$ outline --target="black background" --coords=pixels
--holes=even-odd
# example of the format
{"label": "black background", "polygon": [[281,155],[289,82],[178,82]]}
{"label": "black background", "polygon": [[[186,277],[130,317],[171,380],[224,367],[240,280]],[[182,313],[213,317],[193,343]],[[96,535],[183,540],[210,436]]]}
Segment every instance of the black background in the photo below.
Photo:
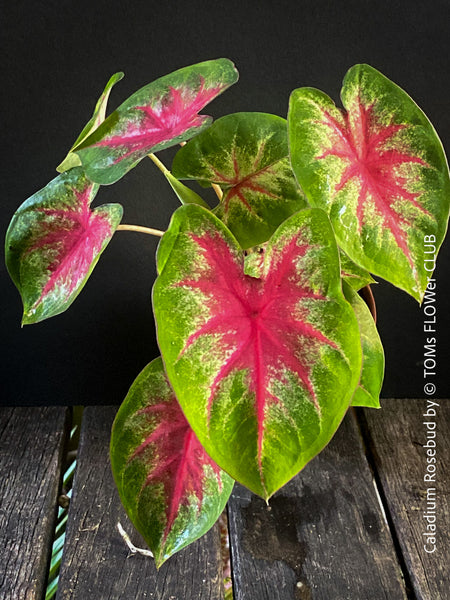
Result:
{"label": "black background", "polygon": [[[337,101],[344,73],[354,64],[367,61],[405,89],[424,110],[437,129],[446,150],[450,151],[450,116],[449,1],[414,2],[322,1],[235,2],[128,2],[72,0],[48,0],[44,2],[8,2],[1,8],[2,120],[1,229],[3,238],[10,218],[20,204],[56,176],[55,169],[91,115],[94,105],[110,75],[122,69],[126,76],[111,93],[110,111],[141,86],[182,66],[222,56],[234,60],[240,73],[240,81],[202,111],[217,117],[236,111],[264,111],[286,116],[289,94],[294,88],[306,85],[321,88]],[[131,382],[148,361],[158,355],[150,298],[157,238],[125,232],[117,232],[80,296],[66,313],[43,323],[20,328],[21,301],[1,262],[1,380],[3,404],[113,404],[121,402]],[[382,281],[375,289],[381,335],[385,348],[387,365],[382,397],[423,397],[423,314],[416,301]],[[163,177],[150,161],[144,161],[114,186],[101,188],[96,203],[119,202],[124,206],[124,221],[164,229],[178,203]],[[450,270],[450,240],[445,241],[438,260],[438,358],[437,397],[450,397],[448,334],[450,330],[447,298]],[[174,151],[159,154],[169,165]]]}

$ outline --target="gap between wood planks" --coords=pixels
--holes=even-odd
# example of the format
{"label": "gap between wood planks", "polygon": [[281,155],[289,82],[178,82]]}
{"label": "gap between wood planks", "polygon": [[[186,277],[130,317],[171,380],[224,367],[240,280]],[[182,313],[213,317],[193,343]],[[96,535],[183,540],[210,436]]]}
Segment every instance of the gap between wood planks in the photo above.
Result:
{"label": "gap between wood planks", "polygon": [[376,450],[364,412],[364,408],[356,408],[352,407],[350,410],[354,417],[364,450],[365,455],[372,474],[374,486],[383,517],[388,527],[395,551],[405,584],[406,593],[409,600],[417,600],[401,546],[399,541],[383,487],[376,467],[376,463],[374,453]]}

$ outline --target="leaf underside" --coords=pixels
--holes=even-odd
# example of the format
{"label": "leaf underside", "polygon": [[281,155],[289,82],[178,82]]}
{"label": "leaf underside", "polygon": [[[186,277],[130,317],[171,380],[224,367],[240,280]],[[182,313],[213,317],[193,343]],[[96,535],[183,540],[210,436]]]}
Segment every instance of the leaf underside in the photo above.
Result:
{"label": "leaf underside", "polygon": [[175,212],[169,229],[160,242],[157,259],[159,276],[152,291],[159,343],[169,378],[185,414],[208,453],[226,472],[266,499],[293,476],[328,443],[348,407],[359,379],[361,355],[358,326],[353,311],[341,293],[338,251],[328,219],[322,210],[308,209],[297,213],[282,224],[267,245],[260,279],[245,274],[243,252],[227,228],[212,214],[197,206],[183,206]]}
{"label": "leaf underside", "polygon": [[214,212],[233,233],[244,249],[266,242],[280,224],[289,216],[306,206],[306,201],[296,181],[289,162],[289,157],[286,120],[272,114],[260,113],[234,113],[221,118],[214,122],[211,127],[197,136],[180,149],[174,159],[172,169],[175,176],[180,179],[194,179],[205,185],[214,183],[220,185],[224,196]]}
{"label": "leaf underside", "polygon": [[132,521],[151,549],[158,567],[172,555],[204,534],[215,522],[225,507],[233,486],[233,480],[208,457],[185,418],[165,374],[161,358],[157,358],[144,368],[133,384],[117,415],[112,429],[111,446],[111,461],[113,473],[121,499]]}
{"label": "leaf underside", "polygon": [[60,175],[22,204],[13,217],[6,236],[5,248],[7,268],[21,295],[24,308],[22,324],[34,323],[58,314],[67,309],[82,289],[104,249],[110,240],[122,216],[122,207],[117,204],[103,205],[91,211],[90,206],[98,188],[85,177],[81,168],[75,168]]}
{"label": "leaf underside", "polygon": [[100,184],[111,184],[118,180],[148,154],[175,145],[192,137],[210,124],[212,118],[198,114],[200,110],[237,80],[238,74],[232,62],[226,59],[218,59],[186,67],[159,79],[137,91],[116,110],[75,150],[89,178]]}
{"label": "leaf underside", "polygon": [[360,329],[361,343],[363,355],[363,362],[360,380],[356,391],[352,400],[352,406],[362,406],[374,408],[379,408],[380,404],[379,400],[384,376],[384,353],[382,344],[373,318],[367,305],[364,301],[355,291],[350,284],[344,281],[343,286],[344,295],[353,307],[358,323]]}
{"label": "leaf underside", "polygon": [[116,83],[122,79],[124,75],[121,71],[113,75],[108,81],[102,94],[97,102],[92,116],[79,135],[66,157],[57,168],[56,170],[61,173],[74,167],[81,166],[81,162],[78,156],[74,152],[89,135],[99,127],[101,123],[105,120],[107,104],[111,90]]}
{"label": "leaf underside", "polygon": [[292,92],[289,111],[289,129],[292,165],[300,185],[313,205],[323,208],[330,215],[339,245],[352,260],[365,269],[388,280],[421,301],[430,273],[424,269],[424,236],[435,236],[437,249],[441,244],[446,231],[449,211],[450,183],[447,164],[441,143],[428,119],[406,93],[373,68],[366,65],[355,65],[345,76],[341,96],[345,110],[338,109],[329,97],[316,89],[301,88]]}

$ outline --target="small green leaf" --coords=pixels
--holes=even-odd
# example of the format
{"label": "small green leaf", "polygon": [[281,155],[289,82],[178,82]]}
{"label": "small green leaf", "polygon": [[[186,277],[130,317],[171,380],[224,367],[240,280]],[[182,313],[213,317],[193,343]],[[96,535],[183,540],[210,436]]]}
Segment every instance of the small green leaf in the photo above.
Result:
{"label": "small green leaf", "polygon": [[195,192],[178,180],[173,175],[170,171],[165,171],[165,175],[175,193],[182,204],[197,204],[206,208],[209,208],[208,204]]}
{"label": "small green leaf", "polygon": [[201,109],[231,85],[237,81],[238,75],[233,63],[226,59],[219,59],[204,62],[184,68],[163,77],[145,86],[136,92],[123,103],[86,139],[77,147],[76,151],[89,178],[97,183],[106,185],[114,183],[140,162],[147,154],[167,148],[189,139],[210,125],[212,118],[198,113]]}
{"label": "small green leaf", "polygon": [[345,297],[350,303],[354,309],[360,330],[361,342],[363,354],[363,363],[360,381],[352,401],[352,406],[361,406],[375,408],[380,408],[379,398],[382,386],[384,374],[384,353],[382,344],[373,318],[367,305],[355,290],[345,281],[343,281],[343,289]]}
{"label": "small green leaf", "polygon": [[450,181],[447,161],[440,141],[433,127],[421,110],[406,93],[369,65],[356,65],[349,70],[344,79],[341,95],[345,110],[340,110],[324,92],[311,88],[299,88],[291,94],[288,120],[292,166],[299,182],[311,204],[324,209],[330,217],[339,245],[353,261],[368,271],[385,279],[409,293],[420,302],[432,270],[424,247],[427,241],[432,244],[434,257],[446,234],[450,201]]}
{"label": "small green leaf", "polygon": [[244,253],[244,272],[245,274],[255,278],[260,278],[263,276],[264,262],[265,261],[264,254],[266,249],[266,245],[262,245],[247,249]]}
{"label": "small green leaf", "polygon": [[5,245],[6,264],[10,275],[21,295],[24,308],[22,324],[31,324],[56,315],[66,310],[79,294],[122,218],[122,207],[118,204],[104,205],[91,210],[90,205],[99,188],[86,178],[81,168],[75,168],[60,175],[22,204],[16,212],[7,231]]}
{"label": "small green leaf", "polygon": [[117,415],[112,429],[111,446],[111,465],[120,496],[128,515],[151,549],[158,567],[171,556],[207,532],[221,514],[232,491],[234,481],[212,461],[203,449],[185,418],[167,379],[161,358],[157,358],[144,368],[133,384]]}
{"label": "small green leaf", "polygon": [[93,115],[80,134],[62,163],[58,166],[56,170],[61,173],[77,166],[81,166],[81,162],[79,158],[74,152],[89,135],[105,120],[107,103],[113,86],[124,77],[124,73],[118,72],[110,78],[102,94],[97,102]]}
{"label": "small green leaf", "polygon": [[376,283],[370,273],[350,260],[348,256],[340,249],[341,273],[341,277],[356,291],[370,284]]}
{"label": "small green leaf", "polygon": [[262,265],[252,265],[255,277],[245,274],[243,251],[232,234],[216,216],[201,207],[191,204],[179,208],[174,214],[168,230],[161,240],[157,255],[158,276],[153,289],[153,303],[160,347],[169,379],[186,416],[208,454],[233,477],[266,499],[291,478],[329,442],[349,406],[360,377],[361,363],[360,335],[354,311],[342,294],[338,250],[330,223],[323,210],[306,208],[284,221],[266,245]]}
{"label": "small green leaf", "polygon": [[288,156],[287,124],[285,119],[271,114],[261,113],[234,113],[218,119],[211,127],[194,138],[178,151],[172,166],[173,174],[180,179],[195,179],[203,185],[214,183],[219,185],[223,191],[223,197],[215,212],[235,236],[243,248],[248,248],[265,242],[286,218],[306,206],[306,202],[292,172]]}

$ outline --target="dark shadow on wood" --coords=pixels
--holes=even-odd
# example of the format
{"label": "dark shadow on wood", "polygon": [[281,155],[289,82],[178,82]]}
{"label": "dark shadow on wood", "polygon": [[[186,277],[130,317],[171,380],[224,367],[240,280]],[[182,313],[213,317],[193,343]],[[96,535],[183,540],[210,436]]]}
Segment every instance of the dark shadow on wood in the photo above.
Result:
{"label": "dark shadow on wood", "polygon": [[229,506],[229,516],[235,600],[357,600],[403,600],[407,598],[401,571],[389,531],[375,491],[372,474],[367,462],[354,415],[349,413],[329,445],[266,504],[243,487],[236,485]]}
{"label": "dark shadow on wood", "polygon": [[[368,452],[368,458],[377,477],[381,495],[390,519],[391,527],[403,565],[405,579],[412,588],[411,597],[420,600],[448,600],[449,587],[450,541],[450,504],[448,486],[450,478],[450,404],[448,400],[428,400],[438,403],[439,407],[430,407],[436,411],[436,415],[426,416],[427,400],[390,399],[382,401],[382,409],[378,411],[367,409],[360,410],[358,416]],[[427,511],[430,487],[434,490],[433,495],[435,507],[437,549],[429,555],[424,548],[427,522],[422,515]],[[427,428],[423,422],[436,423],[436,437],[429,438],[436,441],[436,462],[437,472],[436,481],[427,483],[424,479],[427,465]]]}
{"label": "dark shadow on wood", "polygon": [[63,407],[27,408],[0,408],[0,496],[1,500],[0,521],[0,597],[4,600],[33,599],[40,600],[44,598],[57,512],[57,499],[62,475],[64,450],[69,428],[68,410]]}

